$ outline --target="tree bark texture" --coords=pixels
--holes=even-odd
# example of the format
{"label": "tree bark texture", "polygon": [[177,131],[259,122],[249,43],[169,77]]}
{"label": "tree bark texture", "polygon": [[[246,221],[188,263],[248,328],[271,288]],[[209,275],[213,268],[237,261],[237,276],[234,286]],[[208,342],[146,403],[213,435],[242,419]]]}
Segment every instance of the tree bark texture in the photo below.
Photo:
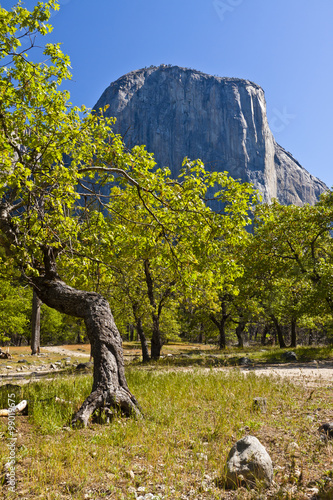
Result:
{"label": "tree bark texture", "polygon": [[83,319],[85,323],[88,337],[91,344],[91,350],[94,361],[93,384],[92,391],[73,418],[72,424],[82,424],[86,426],[92,413],[99,408],[108,407],[114,407],[119,409],[127,415],[133,414],[140,416],[141,412],[137,401],[129,390],[125,376],[121,337],[115,324],[108,302],[100,294],[77,290],[67,285],[58,278],[49,279],[44,277],[34,279],[35,290],[39,297],[44,303],[60,312]]}
{"label": "tree bark texture", "polygon": [[40,320],[41,302],[35,290],[33,292],[32,309],[31,332],[31,355],[35,355],[39,354],[40,350]]}

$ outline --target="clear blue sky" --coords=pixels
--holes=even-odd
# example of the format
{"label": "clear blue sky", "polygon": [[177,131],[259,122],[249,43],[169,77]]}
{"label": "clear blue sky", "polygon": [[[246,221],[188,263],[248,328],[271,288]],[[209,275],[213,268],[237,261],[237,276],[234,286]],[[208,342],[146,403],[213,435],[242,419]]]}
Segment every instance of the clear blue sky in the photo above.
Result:
{"label": "clear blue sky", "polygon": [[[109,84],[127,72],[151,65],[170,64],[193,68],[213,75],[244,78],[261,85],[265,91],[269,120],[277,142],[291,153],[309,172],[323,180],[329,187],[333,186],[332,138],[333,134],[333,0],[208,0],[60,0],[61,8],[51,19],[54,30],[48,41],[63,42],[62,50],[70,56],[72,63],[73,81],[68,84],[73,104],[93,107],[100,95]],[[1,6],[10,10],[16,2],[10,0],[0,0]],[[25,0],[25,6],[30,9],[37,1]]]}

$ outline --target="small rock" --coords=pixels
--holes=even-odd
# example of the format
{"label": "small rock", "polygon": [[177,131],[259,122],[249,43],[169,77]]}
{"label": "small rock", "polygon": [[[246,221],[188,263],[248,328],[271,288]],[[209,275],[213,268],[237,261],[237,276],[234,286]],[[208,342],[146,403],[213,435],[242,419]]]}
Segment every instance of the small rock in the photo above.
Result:
{"label": "small rock", "polygon": [[256,437],[248,435],[237,442],[230,451],[227,462],[227,487],[232,488],[238,488],[243,482],[251,486],[255,486],[257,481],[262,481],[267,487],[271,484],[273,477],[273,468],[271,459],[265,448]]}
{"label": "small rock", "polygon": [[328,422],[330,423],[325,423],[320,426],[318,430],[319,430],[319,432],[323,434],[328,438],[333,438],[333,422]]}
{"label": "small rock", "polygon": [[13,367],[8,365],[4,368],[9,369],[13,369]]}
{"label": "small rock", "polygon": [[28,363],[28,361],[24,359],[21,359],[16,362],[18,363],[22,363],[20,364]]}
{"label": "small rock", "polygon": [[85,363],[80,363],[76,366],[76,370],[85,370],[93,366],[93,363],[89,362]]}
{"label": "small rock", "polygon": [[238,364],[242,366],[246,366],[252,364],[252,361],[247,357],[243,357],[238,360]]}
{"label": "small rock", "polygon": [[287,351],[289,352],[286,352],[284,356],[286,360],[287,361],[291,361],[289,362],[296,361],[297,361],[297,357],[296,353],[292,351]]}
{"label": "small rock", "polygon": [[264,413],[266,413],[267,409],[267,399],[262,397],[255,397],[253,401],[253,406],[254,410],[259,410]]}

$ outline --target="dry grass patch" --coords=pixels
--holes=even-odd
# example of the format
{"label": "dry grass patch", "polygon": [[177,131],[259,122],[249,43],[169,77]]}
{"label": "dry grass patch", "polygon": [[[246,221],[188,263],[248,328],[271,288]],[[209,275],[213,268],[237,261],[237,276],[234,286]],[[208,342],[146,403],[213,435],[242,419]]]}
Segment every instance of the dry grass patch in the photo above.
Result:
{"label": "dry grass patch", "polygon": [[[195,369],[189,372],[160,372],[138,370],[134,367],[126,371],[131,390],[138,398],[145,412],[145,420],[125,419],[116,414],[109,425],[92,424],[88,429],[72,430],[67,427],[72,414],[90,391],[91,376],[84,375],[30,385],[22,388],[30,402],[29,417],[17,417],[18,436],[17,449],[17,493],[20,498],[42,498],[46,500],[102,498],[129,500],[150,493],[161,499],[181,500],[220,499],[300,499],[311,498],[311,488],[327,489],[333,466],[332,444],[321,439],[318,428],[321,423],[332,420],[332,388],[324,385],[312,392],[303,387],[281,379],[251,374],[244,375],[236,369],[226,373],[212,369],[205,372]],[[231,446],[247,433],[254,435],[265,445],[273,460],[275,475],[273,488],[266,491],[227,491],[223,489],[224,467]],[[0,451],[2,466],[6,460],[7,423],[3,418],[0,422],[2,437]],[[261,413],[253,409],[254,397],[267,397],[267,413]],[[12,498],[7,488],[3,487],[4,498]],[[55,402],[55,395],[67,402],[59,404]]]}

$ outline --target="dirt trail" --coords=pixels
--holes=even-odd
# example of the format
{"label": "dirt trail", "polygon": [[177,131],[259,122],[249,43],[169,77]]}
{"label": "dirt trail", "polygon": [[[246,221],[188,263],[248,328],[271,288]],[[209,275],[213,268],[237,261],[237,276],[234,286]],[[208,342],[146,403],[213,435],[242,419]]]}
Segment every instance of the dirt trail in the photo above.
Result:
{"label": "dirt trail", "polygon": [[260,375],[275,377],[289,378],[296,383],[301,383],[308,386],[329,385],[333,385],[333,362],[318,362],[314,361],[309,363],[299,363],[284,365],[257,366],[253,367],[244,368],[240,371],[244,373],[250,373],[254,372],[257,376],[262,376]]}
{"label": "dirt trail", "polygon": [[191,372],[202,373],[210,373],[211,370],[216,371],[231,372],[229,371],[237,370],[246,375],[253,373],[257,376],[261,376],[278,377],[291,379],[295,383],[299,383],[307,387],[332,386],[333,390],[333,363],[324,361],[318,362],[314,361],[309,363],[301,363],[277,365],[259,365],[240,367],[216,367],[212,368],[200,367],[173,367],[175,366],[154,368],[147,366],[144,368],[161,374],[173,371]]}
{"label": "dirt trail", "polygon": [[41,347],[41,353],[46,353],[46,352],[58,354],[63,355],[69,357],[85,357],[90,356],[90,352],[79,352],[76,350],[72,350],[61,347],[55,346],[49,346],[45,347]]}

